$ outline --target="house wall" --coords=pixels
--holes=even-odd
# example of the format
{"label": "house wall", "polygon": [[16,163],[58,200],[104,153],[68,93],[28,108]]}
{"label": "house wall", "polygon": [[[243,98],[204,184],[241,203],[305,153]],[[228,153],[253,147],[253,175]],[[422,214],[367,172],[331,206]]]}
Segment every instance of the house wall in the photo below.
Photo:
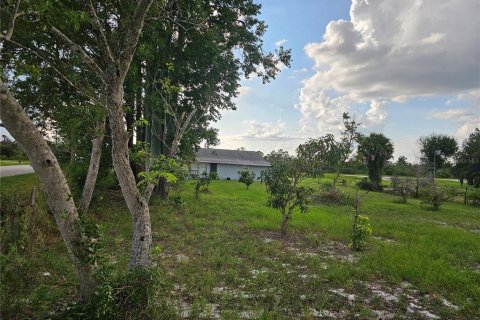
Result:
{"label": "house wall", "polygon": [[[243,170],[253,171],[255,174],[255,179],[260,177],[262,171],[269,167],[252,166],[248,166],[225,164],[217,164],[218,179],[225,179],[229,178],[233,180],[238,180],[239,176],[238,171],[245,171]],[[196,173],[200,174],[204,172],[210,173],[210,163],[193,163],[190,167],[190,173]]]}
{"label": "house wall", "polygon": [[193,174],[199,174],[199,175],[205,172],[209,173],[210,171],[210,165],[206,163],[201,163],[195,162],[190,165],[190,173]]}

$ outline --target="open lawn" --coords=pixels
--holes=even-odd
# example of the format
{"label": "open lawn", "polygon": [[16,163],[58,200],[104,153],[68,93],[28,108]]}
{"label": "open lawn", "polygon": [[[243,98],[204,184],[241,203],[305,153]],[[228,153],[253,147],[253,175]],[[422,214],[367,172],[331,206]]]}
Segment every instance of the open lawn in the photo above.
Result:
{"label": "open lawn", "polygon": [[[164,205],[160,199],[154,199],[151,210],[154,245],[153,261],[162,271],[160,302],[157,307],[177,310],[167,318],[278,319],[356,318],[367,319],[480,319],[480,209],[458,203],[446,203],[437,212],[413,198],[406,204],[395,203],[392,194],[369,193],[361,205],[361,213],[369,217],[374,232],[364,252],[354,253],[349,248],[352,220],[352,208],[347,205],[312,203],[309,213],[295,215],[289,227],[287,240],[279,238],[281,217],[279,213],[265,206],[266,196],[263,185],[255,182],[247,191],[244,185],[235,181],[214,181],[208,193],[202,193],[199,200],[195,200],[192,183],[187,183],[182,194],[183,206]],[[1,291],[2,319],[43,318],[60,310],[76,298],[75,279],[62,243],[49,215],[43,209],[27,221],[22,236],[36,244],[19,243],[15,251],[2,256]],[[104,240],[103,254],[117,270],[127,267],[129,258],[131,219],[119,191],[105,191],[96,201],[92,214],[101,226]],[[28,191],[37,181],[34,175],[2,178],[2,193],[14,194],[19,190],[25,190],[24,198],[28,200]],[[349,177],[343,191],[352,195],[355,178]],[[8,229],[2,224],[2,242]],[[46,206],[41,200],[37,212]],[[309,184],[316,186],[316,180],[309,180]]]}
{"label": "open lawn", "polygon": [[29,163],[29,161],[23,160],[20,162],[17,160],[1,160],[0,158],[0,166],[4,166],[21,165],[28,165]]}

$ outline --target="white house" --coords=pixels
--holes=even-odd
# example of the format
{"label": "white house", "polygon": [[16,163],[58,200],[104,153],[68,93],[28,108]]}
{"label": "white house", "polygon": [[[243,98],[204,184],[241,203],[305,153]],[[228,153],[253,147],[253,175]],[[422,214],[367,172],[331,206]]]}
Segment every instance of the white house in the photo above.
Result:
{"label": "white house", "polygon": [[259,177],[262,171],[270,167],[270,163],[264,159],[259,153],[254,151],[232,150],[221,149],[201,148],[196,154],[196,160],[190,167],[190,174],[201,174],[204,172],[218,172],[218,179],[228,179],[237,180],[239,176],[238,172],[247,170],[254,172],[256,177]]}

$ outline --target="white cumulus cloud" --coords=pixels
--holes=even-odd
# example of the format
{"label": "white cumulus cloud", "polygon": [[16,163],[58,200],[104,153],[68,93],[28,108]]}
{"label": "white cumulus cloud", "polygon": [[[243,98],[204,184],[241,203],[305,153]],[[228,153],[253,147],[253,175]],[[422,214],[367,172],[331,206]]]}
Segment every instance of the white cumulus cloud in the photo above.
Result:
{"label": "white cumulus cloud", "polygon": [[248,150],[260,150],[265,153],[268,153],[273,150],[282,149],[293,152],[299,144],[307,139],[304,137],[300,136],[298,132],[293,132],[287,127],[285,123],[281,121],[273,122],[260,122],[256,120],[242,121],[245,128],[242,134],[221,136],[220,147],[232,149],[236,149],[240,147],[244,147]]}
{"label": "white cumulus cloud", "polygon": [[276,40],[275,45],[278,47],[282,46],[289,40],[283,39],[282,39],[277,41]]}
{"label": "white cumulus cloud", "polygon": [[252,88],[248,86],[240,86],[238,89],[238,97],[246,96],[250,91],[251,93]]}
{"label": "white cumulus cloud", "polygon": [[461,108],[451,108],[444,111],[440,111],[434,110],[429,114],[430,118],[445,120],[450,120],[458,123],[458,128],[456,134],[457,138],[464,139],[477,128],[480,128],[480,108],[478,104],[473,104],[469,107]]}
{"label": "white cumulus cloud", "polygon": [[294,139],[296,138],[287,133],[285,126],[285,123],[280,121],[276,123],[268,122],[258,122],[255,120],[250,120],[248,121],[244,121],[244,125],[247,127],[245,133],[241,135],[241,139],[255,139],[259,140],[280,141]]}
{"label": "white cumulus cloud", "polygon": [[326,128],[337,125],[343,111],[348,111],[353,103],[369,103],[370,108],[363,117],[366,123],[379,126],[388,118],[384,107],[390,101],[404,101],[413,97],[447,95],[452,95],[478,90],[480,86],[480,2],[476,0],[444,0],[440,1],[426,0],[353,0],[350,10],[350,21],[342,20],[331,21],[327,26],[321,42],[305,45],[305,52],[315,63],[315,74],[304,82],[297,107],[303,114],[302,125],[313,124],[317,127]]}
{"label": "white cumulus cloud", "polygon": [[386,120],[387,116],[385,109],[386,102],[382,101],[372,100],[370,106],[370,107],[367,111],[363,121],[362,122],[363,125],[368,128],[373,128],[378,129],[384,125]]}

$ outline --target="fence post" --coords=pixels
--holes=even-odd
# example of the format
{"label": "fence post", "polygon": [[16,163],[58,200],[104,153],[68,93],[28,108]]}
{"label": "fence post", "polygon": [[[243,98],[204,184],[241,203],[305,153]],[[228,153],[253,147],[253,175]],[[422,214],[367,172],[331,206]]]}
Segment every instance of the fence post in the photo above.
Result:
{"label": "fence post", "polygon": [[468,187],[465,188],[464,202],[465,206],[467,203],[467,195]]}

